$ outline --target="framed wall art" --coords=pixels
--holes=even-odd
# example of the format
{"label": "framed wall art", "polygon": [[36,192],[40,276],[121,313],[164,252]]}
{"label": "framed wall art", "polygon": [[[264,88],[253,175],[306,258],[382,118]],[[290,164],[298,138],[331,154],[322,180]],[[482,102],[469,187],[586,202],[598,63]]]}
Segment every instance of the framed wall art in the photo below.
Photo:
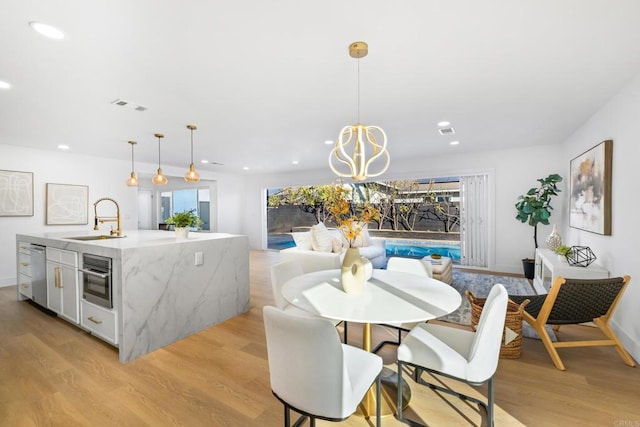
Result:
{"label": "framed wall art", "polygon": [[34,216],[33,187],[33,172],[25,172],[4,170],[0,170],[0,216]]}
{"label": "framed wall art", "polygon": [[67,225],[88,224],[88,186],[46,183],[46,225]]}
{"label": "framed wall art", "polygon": [[604,235],[611,235],[611,203],[612,181],[612,162],[613,140],[606,140],[570,161],[570,227]]}

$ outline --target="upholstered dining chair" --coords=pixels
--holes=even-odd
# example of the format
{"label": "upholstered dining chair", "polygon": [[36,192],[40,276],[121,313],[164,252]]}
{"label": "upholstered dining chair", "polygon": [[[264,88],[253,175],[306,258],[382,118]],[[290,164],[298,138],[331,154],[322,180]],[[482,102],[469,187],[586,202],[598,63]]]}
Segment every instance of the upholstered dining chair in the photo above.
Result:
{"label": "upholstered dining chair", "polygon": [[[282,295],[281,288],[289,280],[303,274],[303,270],[301,264],[293,261],[283,261],[276,264],[272,265],[270,270],[271,274],[271,280],[273,297],[277,308],[302,317],[318,317],[313,315],[313,314],[298,308],[288,303]],[[336,326],[343,323],[343,335],[344,343],[347,343],[348,334],[347,333],[347,321],[343,322],[336,320],[330,320]]]}
{"label": "upholstered dining chair", "polygon": [[[548,294],[527,296],[509,296],[513,301],[519,304],[521,300],[530,299],[530,303],[524,308],[523,317],[533,328],[541,339],[555,366],[562,371],[566,369],[556,349],[559,348],[589,346],[614,346],[626,364],[630,366],[635,366],[634,360],[624,348],[609,324],[612,315],[630,280],[630,276],[602,279],[572,279],[557,277],[552,284]],[[552,342],[544,326],[548,324],[557,329],[561,325],[586,323],[591,321],[603,332],[607,339]]]}
{"label": "upholstered dining chair", "polygon": [[[422,323],[413,328],[398,347],[397,357],[398,369],[397,382],[401,384],[403,371],[407,365],[414,367],[414,379],[418,383],[478,404],[487,412],[487,426],[493,426],[493,376],[497,368],[506,314],[508,299],[507,292],[503,285],[497,284],[492,287],[484,306],[475,332],[432,323]],[[426,381],[422,377],[423,371],[440,375],[476,386],[488,383],[487,402]],[[402,402],[399,397],[397,405],[398,420],[415,425],[421,425],[414,421],[404,419],[402,411]]]}
{"label": "upholstered dining chair", "polygon": [[306,417],[310,418],[310,426],[314,427],[316,419],[335,421],[345,420],[355,412],[359,404],[372,385],[376,383],[376,426],[381,426],[380,407],[380,375],[383,365],[382,359],[378,356],[358,348],[341,343],[337,332],[330,322],[321,318],[302,318],[270,306],[265,306],[263,310],[271,388],[274,395],[284,406],[284,427],[290,427],[290,408],[299,413],[300,417],[294,425],[299,426]]}
{"label": "upholstered dining chair", "polygon": [[[387,270],[407,273],[429,278],[432,278],[432,266],[430,262],[418,259],[399,257],[389,257],[387,264]],[[389,323],[380,325],[397,330],[398,336],[397,341],[387,340],[381,341],[371,350],[376,354],[384,345],[399,345],[401,341],[403,332],[408,332],[418,324],[416,323]]]}

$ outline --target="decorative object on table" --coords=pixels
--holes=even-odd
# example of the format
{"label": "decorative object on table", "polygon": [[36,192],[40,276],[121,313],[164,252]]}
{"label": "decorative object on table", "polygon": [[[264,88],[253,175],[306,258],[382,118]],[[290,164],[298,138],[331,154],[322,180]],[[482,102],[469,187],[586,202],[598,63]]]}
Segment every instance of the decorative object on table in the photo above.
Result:
{"label": "decorative object on table", "polygon": [[[505,325],[500,353],[500,358],[505,358],[512,359],[521,357],[522,341],[523,317],[522,313],[530,300],[526,299],[519,304],[509,300],[507,306]],[[470,291],[466,289],[465,294],[471,308],[471,324],[474,331],[478,324],[482,310],[486,302],[486,298],[478,298]]]}
{"label": "decorative object on table", "polygon": [[33,172],[27,172],[4,170],[0,170],[0,198],[3,202],[0,205],[0,217],[5,216],[34,216],[33,186]]}
{"label": "decorative object on table", "polygon": [[186,126],[191,132],[191,162],[189,167],[189,171],[185,174],[184,178],[186,182],[193,183],[200,181],[200,174],[196,170],[193,161],[193,131],[197,129],[197,125],[190,124]]}
{"label": "decorative object on table", "polygon": [[174,225],[176,237],[184,239],[188,238],[189,229],[194,228],[199,229],[203,223],[197,214],[195,209],[191,210],[186,210],[182,212],[174,214],[174,215],[166,219],[165,223],[168,225]]}
{"label": "decorative object on table", "polygon": [[[552,174],[545,178],[541,178],[537,180],[541,185],[537,188],[530,188],[527,193],[519,196],[515,205],[517,212],[516,219],[533,227],[534,231],[533,237],[534,241],[534,249],[538,249],[537,234],[537,225],[541,223],[548,226],[552,208],[550,204],[553,196],[557,195],[561,191],[557,185],[563,178],[557,174]],[[522,259],[525,277],[532,280],[534,276],[534,258],[526,258]]]}
{"label": "decorative object on table", "polygon": [[613,140],[606,140],[570,161],[570,226],[579,229],[604,235],[611,235],[611,213],[612,166]]}
{"label": "decorative object on table", "polygon": [[566,256],[568,263],[573,266],[587,267],[597,259],[597,258],[593,252],[589,247],[585,246],[572,246],[569,252]]}
{"label": "decorative object on table", "polygon": [[46,183],[46,225],[69,225],[88,224],[88,186]]}
{"label": "decorative object on table", "polygon": [[[349,47],[350,56],[358,59],[358,111],[357,124],[343,127],[329,157],[329,164],[332,171],[339,177],[351,178],[357,181],[362,181],[369,177],[376,177],[385,172],[389,166],[390,158],[386,149],[387,139],[385,132],[379,126],[368,126],[360,123],[360,83],[359,62],[361,58],[367,55],[368,51],[367,43],[360,41],[352,43]],[[371,173],[368,168],[377,162],[382,164],[379,170]],[[352,154],[348,153],[346,149],[352,149]],[[337,166],[347,172],[338,171]]]}
{"label": "decorative object on table", "polygon": [[553,251],[556,251],[557,248],[562,245],[562,239],[559,233],[558,234],[557,226],[558,225],[554,224],[552,230],[552,231],[546,239],[546,241],[547,247]]}
{"label": "decorative object on table", "polygon": [[361,291],[367,279],[366,263],[368,260],[360,255],[358,246],[369,245],[364,240],[363,232],[370,221],[379,217],[379,212],[368,201],[361,204],[357,204],[348,199],[349,191],[340,185],[335,184],[329,192],[326,201],[327,208],[346,240],[348,247],[341,268],[341,277],[343,289],[348,293]]}
{"label": "decorative object on table", "polygon": [[558,260],[562,262],[568,262],[567,259],[568,256],[571,255],[572,251],[572,247],[571,247],[564,245],[559,245],[554,251],[557,255],[558,256]]}

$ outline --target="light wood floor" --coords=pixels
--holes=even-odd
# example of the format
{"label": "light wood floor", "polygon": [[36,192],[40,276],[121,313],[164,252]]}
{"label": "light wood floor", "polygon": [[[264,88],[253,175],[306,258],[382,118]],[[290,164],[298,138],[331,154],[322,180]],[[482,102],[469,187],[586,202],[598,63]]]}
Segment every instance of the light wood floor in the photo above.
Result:
{"label": "light wood floor", "polygon": [[[282,426],[282,406],[270,393],[261,307],[272,303],[268,267],[279,259],[276,252],[252,251],[251,256],[251,308],[249,312],[127,364],[119,364],[115,349],[62,320],[50,317],[25,302],[16,302],[16,287],[0,288],[0,426]],[[522,358],[513,360],[501,359],[495,379],[496,425],[560,426],[639,426],[640,419],[640,369],[627,367],[612,348],[599,347],[559,350],[568,370],[564,372],[556,370],[539,340],[524,339]],[[409,381],[413,395],[408,414],[431,426],[452,426],[479,425],[481,419],[474,407],[458,400],[432,392]],[[584,326],[569,326],[562,329],[560,337],[593,336],[597,330]],[[365,419],[353,417],[342,423],[318,423],[324,425],[366,426],[371,424]],[[350,343],[357,345],[360,341],[358,324],[350,328]],[[383,355],[388,366],[393,367],[394,348],[388,347]],[[392,334],[377,326],[373,331],[376,338],[387,338]],[[394,426],[402,424],[388,416],[382,425]]]}

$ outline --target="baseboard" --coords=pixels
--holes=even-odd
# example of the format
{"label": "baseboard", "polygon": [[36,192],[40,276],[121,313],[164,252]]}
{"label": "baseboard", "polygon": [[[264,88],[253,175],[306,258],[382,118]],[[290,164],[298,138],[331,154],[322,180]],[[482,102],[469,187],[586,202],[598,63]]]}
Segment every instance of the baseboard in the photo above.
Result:
{"label": "baseboard", "polygon": [[15,286],[17,282],[17,278],[15,277],[11,277],[9,278],[4,278],[0,279],[0,287],[2,287]]}
{"label": "baseboard", "polygon": [[629,334],[618,324],[612,319],[610,322],[610,325],[622,343],[624,348],[626,349],[635,361],[640,363],[640,337],[634,337]]}

